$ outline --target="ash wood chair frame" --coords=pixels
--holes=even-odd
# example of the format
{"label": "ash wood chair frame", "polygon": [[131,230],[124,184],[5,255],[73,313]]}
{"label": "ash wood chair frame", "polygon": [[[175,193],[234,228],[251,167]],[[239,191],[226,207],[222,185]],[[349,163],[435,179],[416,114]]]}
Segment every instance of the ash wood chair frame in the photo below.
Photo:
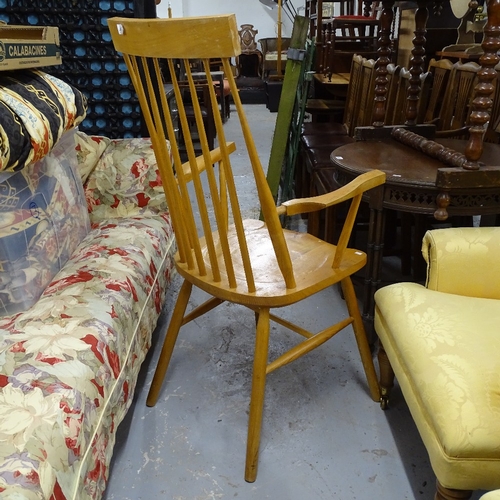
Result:
{"label": "ash wood chair frame", "polygon": [[[180,328],[226,301],[243,305],[256,313],[256,330],[246,458],[245,479],[251,483],[256,479],[259,447],[267,375],[319,346],[350,324],[353,328],[372,399],[379,402],[380,392],[371,354],[350,276],[366,264],[366,254],[347,245],[363,193],[385,182],[385,174],[375,171],[360,177],[344,188],[316,198],[290,200],[277,208],[259,158],[230,67],[230,60],[241,53],[235,15],[205,17],[169,19],[147,19],[111,18],[108,22],[115,49],[123,54],[149,130],[177,240],[178,250],[175,259],[177,270],[184,280],[175,305],[147,400],[149,407],[156,404]],[[163,85],[158,59],[166,60],[170,66],[173,59],[202,59],[207,67],[208,88],[215,107],[216,97],[208,69],[211,57],[220,57],[235,100],[235,105],[245,143],[239,154],[248,154],[249,168],[253,173],[264,220],[243,220],[239,205],[235,179],[232,172],[230,155],[236,148],[234,143],[226,141],[221,117],[216,114],[215,120],[219,145],[211,151],[208,145],[199,108],[194,100],[198,134],[202,140],[202,155],[196,156],[191,143],[187,140],[188,162],[182,162],[170,112],[165,95],[154,91]],[[295,303],[337,283],[341,284],[349,314],[340,322],[314,334],[275,315],[270,310]],[[339,242],[334,246],[310,235],[282,229],[279,217],[322,209],[351,199],[351,204]],[[299,334],[304,340],[272,361],[267,360],[271,319]],[[205,303],[185,314],[193,286],[200,288],[212,296]],[[185,112],[179,98],[179,116],[181,127],[187,131]],[[188,87],[195,92],[194,80],[187,69]],[[180,92],[179,85],[174,75],[172,83],[176,97]],[[149,98],[158,94],[160,99]]]}

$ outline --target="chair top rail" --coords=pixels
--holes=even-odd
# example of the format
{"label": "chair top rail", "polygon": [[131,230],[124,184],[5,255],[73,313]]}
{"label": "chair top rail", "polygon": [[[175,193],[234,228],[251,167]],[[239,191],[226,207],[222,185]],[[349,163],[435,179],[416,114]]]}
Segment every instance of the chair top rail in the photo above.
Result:
{"label": "chair top rail", "polygon": [[[181,59],[200,59],[224,57],[234,57],[241,54],[241,48],[235,14],[226,15],[179,18],[135,19],[115,17],[108,19],[108,25],[112,34],[114,44],[117,51],[136,56],[151,57],[165,57]],[[149,33],[154,33],[154,37],[148,36],[149,44],[144,44],[144,39]],[[126,36],[122,36],[126,26]],[[232,36],[227,36],[228,31]],[[178,43],[181,38],[183,43]],[[191,36],[186,36],[187,32]]]}

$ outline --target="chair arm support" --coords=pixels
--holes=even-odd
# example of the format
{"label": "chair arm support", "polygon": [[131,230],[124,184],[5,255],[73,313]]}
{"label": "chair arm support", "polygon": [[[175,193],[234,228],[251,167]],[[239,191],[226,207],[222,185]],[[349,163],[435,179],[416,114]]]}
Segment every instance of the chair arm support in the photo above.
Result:
{"label": "chair arm support", "polygon": [[384,183],[386,176],[384,172],[378,170],[374,170],[359,176],[346,185],[332,192],[312,197],[290,200],[285,202],[277,208],[279,215],[293,215],[317,211],[348,200]]}
{"label": "chair arm support", "polygon": [[500,227],[467,227],[463,228],[451,228],[428,231],[423,238],[422,253],[427,263],[427,287],[433,290],[467,296],[500,299]]}

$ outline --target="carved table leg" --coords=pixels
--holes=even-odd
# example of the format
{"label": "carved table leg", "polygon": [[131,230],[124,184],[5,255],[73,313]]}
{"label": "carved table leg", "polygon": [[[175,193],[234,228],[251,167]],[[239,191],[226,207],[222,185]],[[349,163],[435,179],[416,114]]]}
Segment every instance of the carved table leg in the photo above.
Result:
{"label": "carved table leg", "polygon": [[472,491],[468,490],[456,490],[443,487],[437,480],[436,482],[436,491],[435,495],[434,500],[465,500],[469,499],[472,495]]}
{"label": "carved table leg", "polygon": [[374,295],[379,285],[379,277],[382,264],[383,252],[383,240],[385,220],[385,216],[383,206],[384,186],[381,186],[371,191],[369,202],[370,210],[370,218],[368,234],[367,255],[367,264],[365,268],[365,277],[362,315],[370,345],[374,344],[376,340],[376,335],[373,328],[374,312]]}
{"label": "carved table leg", "polygon": [[387,410],[389,404],[390,394],[394,384],[394,372],[390,364],[389,360],[385,351],[382,344],[380,344],[378,354],[378,358],[380,374],[381,406],[383,410]]}

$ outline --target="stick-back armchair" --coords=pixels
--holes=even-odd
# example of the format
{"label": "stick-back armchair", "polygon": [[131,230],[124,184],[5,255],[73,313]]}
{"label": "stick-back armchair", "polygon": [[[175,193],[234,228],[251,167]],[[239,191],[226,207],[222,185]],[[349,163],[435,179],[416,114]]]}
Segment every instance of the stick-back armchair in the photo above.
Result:
{"label": "stick-back armchair", "polygon": [[[182,326],[226,301],[244,305],[256,313],[256,330],[247,447],[245,479],[250,482],[256,480],[258,455],[266,378],[268,374],[315,348],[351,324],[358,344],[372,399],[379,401],[379,387],[350,276],[365,265],[365,253],[346,247],[363,192],[384,183],[385,175],[377,171],[361,177],[346,187],[322,197],[288,201],[281,207],[276,207],[250,131],[231,70],[230,60],[240,54],[240,42],[234,14],[208,17],[143,20],[115,18],[109,20],[110,31],[117,51],[123,54],[139,99],[155,152],[178,244],[176,268],[184,280],[170,322],[147,402],[151,407],[157,402],[179,330]],[[185,59],[186,79],[192,92],[197,91],[189,67],[189,59],[201,59],[205,66],[212,102],[216,107],[216,97],[208,69],[209,59],[219,57],[233,96],[245,143],[239,146],[239,154],[247,154],[249,170],[253,173],[264,220],[243,220],[239,206],[236,182],[231,167],[231,154],[236,148],[236,144],[226,141],[221,117],[215,113],[218,144],[213,150],[209,148],[196,98],[193,103],[202,153],[197,157],[189,137],[189,129],[181,98],[178,111],[187,152],[187,161],[182,160],[167,100],[164,94],[160,60],[172,66],[175,59]],[[291,305],[339,282],[344,292],[348,313],[340,322],[316,334],[283,320],[271,313],[271,309]],[[336,247],[308,234],[281,229],[280,215],[292,215],[324,208],[351,199],[351,204],[344,230]],[[305,337],[294,348],[271,361],[267,360],[271,319]],[[185,314],[193,285],[212,296],[203,305]],[[170,71],[175,95],[181,93],[174,71]],[[236,126],[236,118],[231,120],[231,127]]]}

